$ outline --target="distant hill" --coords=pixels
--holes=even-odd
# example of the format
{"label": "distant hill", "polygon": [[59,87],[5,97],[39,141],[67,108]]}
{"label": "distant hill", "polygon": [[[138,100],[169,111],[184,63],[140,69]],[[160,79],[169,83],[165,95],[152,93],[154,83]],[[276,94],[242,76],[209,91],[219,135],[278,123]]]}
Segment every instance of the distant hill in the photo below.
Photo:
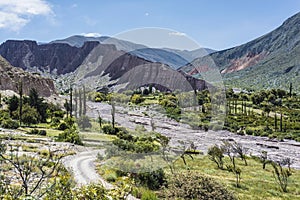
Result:
{"label": "distant hill", "polygon": [[23,84],[23,92],[28,95],[31,88],[35,88],[41,96],[47,97],[53,95],[51,94],[55,94],[55,89],[53,81],[51,79],[45,78],[42,77],[37,74],[33,74],[26,72],[20,68],[14,67],[9,64],[4,58],[0,56],[0,90],[11,90],[15,92],[19,92],[17,87],[20,80]]}
{"label": "distant hill", "polygon": [[[198,76],[198,73],[205,68],[209,60],[212,59],[223,75],[226,84],[238,87],[259,89],[278,88],[287,89],[289,82],[293,82],[296,90],[300,91],[299,81],[300,81],[300,17],[300,12],[285,21],[280,27],[269,33],[245,44],[229,49],[212,53],[208,56],[198,58],[180,69],[191,75]],[[198,71],[194,69],[198,67]]]}

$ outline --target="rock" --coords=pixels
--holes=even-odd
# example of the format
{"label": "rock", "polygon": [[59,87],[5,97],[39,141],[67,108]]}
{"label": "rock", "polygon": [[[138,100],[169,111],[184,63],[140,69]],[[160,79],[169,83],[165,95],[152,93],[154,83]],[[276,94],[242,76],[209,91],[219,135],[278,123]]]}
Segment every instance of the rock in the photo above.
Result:
{"label": "rock", "polygon": [[11,66],[4,58],[0,56],[0,90],[11,90],[17,93],[18,93],[18,85],[19,81],[22,81],[23,85],[23,93],[26,95],[30,94],[29,93],[31,88],[35,88],[41,96],[48,97],[55,93],[55,89],[54,84],[52,80],[47,78],[43,78],[38,75],[34,74],[31,74],[19,68]]}

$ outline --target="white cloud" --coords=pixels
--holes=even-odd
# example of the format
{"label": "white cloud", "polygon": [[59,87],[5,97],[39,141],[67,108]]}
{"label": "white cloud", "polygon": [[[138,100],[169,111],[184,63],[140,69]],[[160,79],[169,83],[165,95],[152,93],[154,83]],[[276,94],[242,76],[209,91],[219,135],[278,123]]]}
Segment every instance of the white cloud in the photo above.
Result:
{"label": "white cloud", "polygon": [[30,22],[31,18],[31,17],[35,16],[40,15],[48,16],[53,15],[53,12],[50,5],[46,2],[43,0],[0,0],[0,29],[7,29],[15,31],[18,31],[28,23]]}
{"label": "white cloud", "polygon": [[183,36],[186,36],[186,34],[181,32],[169,32],[169,35],[172,36],[181,36],[179,37]]}
{"label": "white cloud", "polygon": [[149,13],[147,12],[146,11],[145,16],[149,16]]}
{"label": "white cloud", "polygon": [[85,36],[86,37],[99,37],[102,35],[99,33],[94,33],[96,32],[92,33],[94,32],[90,33],[82,33],[81,35]]}

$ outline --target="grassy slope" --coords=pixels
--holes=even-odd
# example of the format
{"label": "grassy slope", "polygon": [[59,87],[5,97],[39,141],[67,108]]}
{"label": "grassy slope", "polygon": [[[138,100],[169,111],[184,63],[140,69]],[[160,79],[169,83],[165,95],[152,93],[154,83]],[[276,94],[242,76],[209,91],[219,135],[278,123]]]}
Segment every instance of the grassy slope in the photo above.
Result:
{"label": "grassy slope", "polygon": [[[293,174],[290,178],[290,181],[288,187],[288,193],[281,192],[279,186],[275,182],[272,171],[273,171],[272,165],[268,165],[264,171],[262,168],[262,164],[254,159],[248,159],[248,166],[245,166],[244,163],[237,159],[238,167],[242,169],[241,180],[241,188],[235,188],[235,175],[231,172],[226,171],[228,170],[221,170],[217,168],[215,164],[206,156],[196,156],[193,161],[190,157],[186,157],[188,167],[184,165],[181,159],[177,160],[175,164],[175,169],[180,170],[187,170],[188,168],[191,170],[195,170],[208,176],[213,178],[217,181],[225,185],[229,190],[234,192],[237,197],[242,200],[246,199],[249,200],[259,200],[257,199],[266,200],[264,199],[273,200],[277,200],[281,199],[292,200],[300,199],[300,170],[293,170]],[[227,164],[229,159],[226,158]]]}

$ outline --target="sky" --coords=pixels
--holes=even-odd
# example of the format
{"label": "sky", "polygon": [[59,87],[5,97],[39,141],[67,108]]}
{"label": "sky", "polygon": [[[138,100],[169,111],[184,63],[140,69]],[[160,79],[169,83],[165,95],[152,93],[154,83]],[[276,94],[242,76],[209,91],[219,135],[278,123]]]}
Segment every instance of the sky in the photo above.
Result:
{"label": "sky", "polygon": [[[104,0],[0,0],[0,41],[1,43],[9,39],[17,39],[22,40],[26,39],[35,40],[41,42],[48,42],[57,39],[62,39],[74,35],[99,36],[114,36],[126,33],[135,33],[133,38],[138,39],[141,33],[134,30],[140,30],[146,27],[155,27],[155,28],[169,31],[169,36],[175,40],[184,37],[197,44],[201,47],[205,47],[220,50],[230,48],[247,42],[265,34],[273,30],[279,26],[288,18],[300,11],[300,0],[294,0],[193,0]],[[154,41],[163,41],[159,39],[151,31],[145,38]],[[180,48],[195,48],[193,45],[188,47],[177,47]]]}

